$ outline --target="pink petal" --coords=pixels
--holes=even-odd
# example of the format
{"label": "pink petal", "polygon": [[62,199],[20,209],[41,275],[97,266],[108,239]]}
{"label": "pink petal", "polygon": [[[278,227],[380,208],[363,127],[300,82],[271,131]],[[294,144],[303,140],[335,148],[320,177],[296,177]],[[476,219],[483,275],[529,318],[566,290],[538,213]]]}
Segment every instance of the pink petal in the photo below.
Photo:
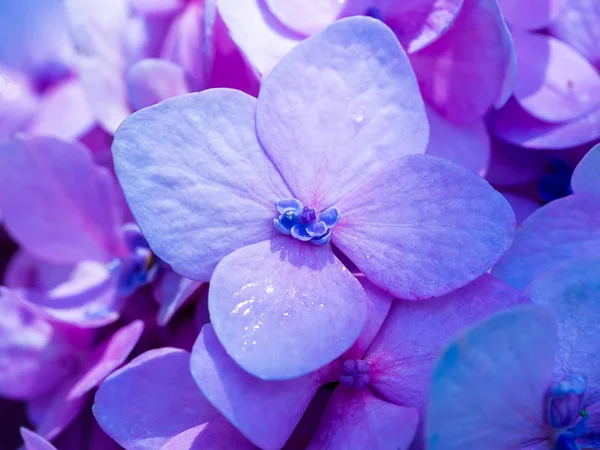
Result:
{"label": "pink petal", "polygon": [[217,338],[211,325],[205,325],[192,351],[191,364],[191,372],[201,390],[208,400],[216,408],[244,435],[257,446],[267,449],[280,449],[285,443],[292,433],[319,387],[327,381],[324,373],[316,372],[295,379],[278,381],[263,380],[255,377],[239,367],[227,353]]}
{"label": "pink petal", "polygon": [[550,122],[561,122],[575,119],[590,112],[600,104],[600,77],[592,65],[579,54],[567,45],[552,37],[524,32],[512,32],[517,57],[518,71],[514,87],[515,98],[528,113],[540,120]]}
{"label": "pink petal", "polygon": [[165,326],[173,316],[200,287],[203,283],[193,281],[178,275],[169,268],[165,268],[158,282],[154,284],[154,295],[160,306],[160,309],[157,318],[157,322],[159,326]]}
{"label": "pink petal", "polygon": [[453,449],[502,448],[524,449],[545,439],[547,431],[544,421],[544,397],[551,381],[557,329],[555,317],[549,309],[537,306],[523,306],[498,314],[458,336],[446,349],[438,361],[433,374],[427,421],[427,448],[433,450],[449,448]]}
{"label": "pink petal", "polygon": [[272,221],[276,214],[275,201],[292,196],[272,163],[265,154],[256,137],[254,118],[256,99],[238,91],[214,88],[198,94],[190,94],[167,100],[131,115],[118,131],[112,148],[117,175],[136,220],[155,254],[183,276],[199,281],[208,281],[215,266],[226,255],[240,247],[267,239],[276,233]]}
{"label": "pink petal", "polygon": [[129,67],[126,74],[128,96],[130,103],[135,110],[138,110],[158,103],[164,99],[184,94],[190,92],[185,73],[181,67],[168,61],[159,59],[144,59]]}
{"label": "pink petal", "polygon": [[110,212],[113,207],[102,183],[97,174],[97,169],[87,148],[80,145],[51,138],[34,137],[15,139],[4,144],[1,149],[3,157],[0,161],[0,207],[4,216],[4,224],[11,234],[25,249],[38,258],[57,263],[74,263],[84,259],[90,259],[107,262],[124,251],[119,229],[120,225]]}
{"label": "pink petal", "polygon": [[167,442],[160,450],[217,450],[221,449],[250,450],[258,449],[241,435],[226,419],[220,417],[185,431],[176,436]]}
{"label": "pink petal", "polygon": [[505,199],[477,175],[443,159],[422,155],[412,155],[397,160],[339,203],[343,218],[333,231],[333,242],[358,266],[368,279],[397,297],[414,300],[439,296],[465,285],[481,275],[495,263],[511,244],[514,231],[514,214]]}
{"label": "pink petal", "polygon": [[357,187],[392,160],[403,155],[424,152],[428,135],[428,129],[424,108],[409,61],[391,30],[377,20],[365,17],[352,17],[338,21],[320,33],[304,41],[289,53],[273,70],[262,84],[256,111],[257,129],[260,140],[287,182],[295,196],[305,204],[320,210],[333,205],[342,197]]}
{"label": "pink petal", "polygon": [[348,5],[346,0],[339,1],[335,0],[333,1],[279,0],[265,0],[265,6],[284,26],[293,31],[304,35],[309,36],[320,31],[340,17]]}
{"label": "pink petal", "polygon": [[513,64],[514,50],[509,32],[496,2],[487,0],[464,0],[463,5],[456,19],[445,34],[434,43],[411,55],[411,61],[419,82],[424,99],[442,115],[455,122],[468,123],[482,117],[485,112],[505,94],[507,81],[513,76]]}
{"label": "pink petal", "polygon": [[594,0],[555,0],[555,2],[564,4],[551,27],[550,32],[561,40],[569,45],[580,53],[596,67],[600,67],[600,50],[598,44],[600,40],[600,30],[597,23],[600,19],[600,4]]}
{"label": "pink petal", "polygon": [[321,424],[307,450],[332,449],[361,449],[384,450],[389,449],[408,450],[412,441],[418,421],[418,414],[415,409],[402,407],[379,399],[366,389],[360,390],[355,390],[338,386],[335,390],[328,404],[322,419]]}
{"label": "pink petal", "polygon": [[467,327],[497,312],[521,303],[529,303],[526,297],[518,291],[488,274],[485,274],[473,282],[444,296],[424,302],[411,302],[396,300],[383,326],[365,356],[370,365],[370,386],[372,390],[386,400],[396,404],[414,407],[422,411],[426,404],[433,363],[441,349],[450,338]]}
{"label": "pink petal", "polygon": [[586,154],[576,167],[572,176],[571,183],[572,188],[577,194],[584,193],[600,195],[600,183],[598,176],[600,173],[600,146],[596,145]]}
{"label": "pink petal", "polygon": [[182,9],[186,1],[187,0],[128,0],[137,13],[147,15],[153,15],[172,14],[177,12]]}
{"label": "pink petal", "polygon": [[493,275],[521,290],[539,274],[561,263],[600,255],[600,197],[582,194],[578,194],[554,201],[540,208],[525,221],[516,233],[513,245],[493,269]]}
{"label": "pink petal", "polygon": [[526,2],[519,0],[498,0],[505,18],[511,27],[522,30],[536,30],[544,28],[552,24],[556,19],[561,17],[565,5],[570,0],[530,0]]}
{"label": "pink petal", "polygon": [[229,354],[241,367],[257,377],[267,379],[288,379],[306,374],[326,365],[347,350],[359,336],[365,324],[367,301],[364,291],[358,282],[345,268],[328,247],[315,246],[289,237],[281,237],[244,247],[226,256],[216,268],[211,281],[209,293],[210,316],[217,336]]}
{"label": "pink petal", "polygon": [[100,344],[90,356],[84,369],[81,374],[79,374],[77,382],[72,386],[68,394],[68,398],[74,398],[82,396],[101,383],[110,374],[123,364],[137,343],[143,330],[144,326],[142,321],[138,320],[122,328],[111,336],[108,340]]}
{"label": "pink petal", "polygon": [[550,307],[558,318],[558,350],[555,362],[555,372],[559,377],[574,373],[584,373],[587,378],[585,397],[586,405],[600,400],[600,355],[597,350],[597,332],[600,321],[600,286],[597,282],[600,278],[600,259],[594,258],[576,260],[551,269],[536,277],[524,290],[534,303]]}
{"label": "pink petal", "polygon": [[20,432],[23,439],[24,440],[25,450],[58,450],[53,445],[42,437],[35,433],[25,428],[21,427]]}
{"label": "pink petal", "polygon": [[49,136],[67,140],[75,140],[81,137],[95,125],[95,118],[80,80],[72,78],[54,86],[41,97],[40,107],[32,121],[27,127],[27,131],[31,134]]}
{"label": "pink petal", "polygon": [[550,123],[541,121],[528,114],[515,100],[511,99],[504,108],[502,108],[495,118],[492,126],[497,136],[510,143],[532,149],[566,149],[590,142],[600,137],[600,108],[574,120],[560,123]]}
{"label": "pink petal", "polygon": [[460,165],[482,176],[486,175],[490,159],[491,149],[490,137],[482,120],[465,125],[454,124],[441,116],[428,106],[426,110],[430,128],[430,139],[426,150],[426,154],[447,159]]}
{"label": "pink petal", "polygon": [[405,49],[410,53],[417,52],[442,36],[449,28],[459,13],[464,0],[407,0],[403,1],[387,0],[380,0],[374,4],[380,8],[384,20],[394,31]]}
{"label": "pink petal", "polygon": [[34,114],[38,106],[38,100],[34,91],[27,78],[21,74],[5,68],[0,67],[0,142],[9,137],[14,133],[23,129],[27,123]]}
{"label": "pink petal", "polygon": [[[164,445],[171,439],[189,429],[217,418],[218,414],[203,397],[189,373],[189,355],[186,351],[170,348],[163,348],[148,351],[108,377],[100,387],[96,395],[93,411],[97,421],[106,433],[125,448],[154,450]],[[123,403],[124,399],[129,399],[125,408]]]}
{"label": "pink petal", "polygon": [[301,41],[301,37],[282,26],[266,9],[261,7],[261,0],[246,0],[242,2],[235,0],[219,0],[217,4],[219,13],[228,28],[232,39],[239,47],[254,69],[261,75],[266,75],[279,61],[285,55]]}

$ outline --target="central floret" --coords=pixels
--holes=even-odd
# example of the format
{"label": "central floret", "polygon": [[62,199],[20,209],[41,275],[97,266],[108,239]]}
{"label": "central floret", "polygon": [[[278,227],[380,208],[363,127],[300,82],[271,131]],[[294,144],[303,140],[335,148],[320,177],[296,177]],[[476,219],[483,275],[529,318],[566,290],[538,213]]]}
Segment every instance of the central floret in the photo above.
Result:
{"label": "central floret", "polygon": [[316,245],[326,245],[330,242],[332,233],[331,230],[339,221],[341,217],[341,213],[337,207],[330,207],[318,215],[314,209],[303,205],[304,204],[295,198],[277,200],[275,205],[279,213],[279,215],[273,219],[275,229],[281,233],[286,235],[290,235],[295,238],[302,241],[309,241]]}
{"label": "central floret", "polygon": [[363,389],[367,387],[370,380],[370,374],[369,376],[370,367],[367,361],[361,360],[343,360],[341,364],[339,381],[343,386],[358,389]]}

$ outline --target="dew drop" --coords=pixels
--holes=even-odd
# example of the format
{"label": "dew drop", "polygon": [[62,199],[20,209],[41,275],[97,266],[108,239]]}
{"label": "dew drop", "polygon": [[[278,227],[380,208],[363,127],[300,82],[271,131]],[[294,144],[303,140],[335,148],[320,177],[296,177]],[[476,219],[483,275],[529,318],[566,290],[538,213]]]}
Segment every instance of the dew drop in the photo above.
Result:
{"label": "dew drop", "polygon": [[362,110],[358,110],[354,112],[351,117],[357,123],[361,123],[364,119],[364,114]]}

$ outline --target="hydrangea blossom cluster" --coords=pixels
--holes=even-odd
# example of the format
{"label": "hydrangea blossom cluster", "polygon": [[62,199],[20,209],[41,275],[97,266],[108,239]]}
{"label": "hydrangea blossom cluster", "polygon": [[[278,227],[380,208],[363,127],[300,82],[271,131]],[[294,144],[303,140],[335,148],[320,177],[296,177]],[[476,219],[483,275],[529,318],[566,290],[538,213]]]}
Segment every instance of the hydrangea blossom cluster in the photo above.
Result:
{"label": "hydrangea blossom cluster", "polygon": [[577,450],[600,448],[600,137],[600,6],[593,0],[127,0],[19,0],[0,4],[0,448],[19,450],[228,450],[232,449]]}

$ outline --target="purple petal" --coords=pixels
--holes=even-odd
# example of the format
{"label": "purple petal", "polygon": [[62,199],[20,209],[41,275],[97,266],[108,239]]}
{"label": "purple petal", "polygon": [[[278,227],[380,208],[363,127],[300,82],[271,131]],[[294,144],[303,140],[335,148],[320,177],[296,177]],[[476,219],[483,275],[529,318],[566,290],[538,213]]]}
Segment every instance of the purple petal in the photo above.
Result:
{"label": "purple petal", "polygon": [[399,300],[394,302],[385,322],[365,356],[371,367],[370,374],[371,389],[383,398],[393,403],[423,409],[425,405],[433,364],[443,345],[458,332],[475,323],[497,312],[521,303],[529,303],[526,297],[515,289],[487,274],[484,275],[466,286],[441,297],[424,302],[410,302]]}
{"label": "purple petal", "polygon": [[357,276],[367,296],[367,312],[366,323],[360,336],[354,344],[343,356],[344,359],[353,360],[361,359],[373,341],[381,327],[392,305],[393,297],[370,282],[363,274]]}
{"label": "purple petal", "polygon": [[40,310],[22,299],[16,292],[5,288],[0,288],[0,311],[2,319],[0,323],[0,392],[2,396],[15,399],[30,399],[55,389],[73,374],[77,352],[70,344],[62,330],[50,323]]}
{"label": "purple petal", "polygon": [[42,437],[35,433],[25,428],[21,427],[20,432],[23,439],[24,440],[25,450],[58,450],[52,444]]}
{"label": "purple petal", "polygon": [[536,152],[509,144],[496,139],[491,143],[493,143],[490,163],[486,178],[493,186],[513,186],[532,182],[542,175],[549,161],[551,156],[545,152]]}
{"label": "purple petal", "polygon": [[170,28],[164,40],[161,52],[161,57],[169,60],[181,67],[189,78],[192,90],[200,90],[208,87],[210,72],[210,57],[207,53],[212,43],[207,40],[211,37],[206,35],[204,12],[205,8],[202,2],[189,2],[184,11],[177,16]]}
{"label": "purple petal", "polygon": [[594,140],[600,137],[600,108],[574,120],[556,124],[540,121],[529,114],[512,98],[507,104],[496,116],[493,123],[493,127],[497,136],[513,144],[532,149],[562,149],[571,148]]}
{"label": "purple petal", "polygon": [[461,123],[468,123],[480,118],[500,98],[504,96],[505,85],[512,76],[514,51],[511,38],[496,1],[480,0],[465,0],[459,14],[446,33],[437,41],[418,52],[411,55],[411,61],[419,82],[424,99],[441,114],[451,120]]}
{"label": "purple petal", "polygon": [[503,195],[508,202],[511,206],[515,214],[516,222],[518,226],[522,224],[528,217],[541,207],[541,204],[537,202],[526,197],[510,193],[503,193]]}
{"label": "purple petal", "polygon": [[129,2],[136,12],[143,15],[163,15],[176,13],[182,9],[186,1],[187,0],[129,0]]}
{"label": "purple petal", "polygon": [[106,262],[123,251],[118,221],[110,212],[113,206],[98,175],[89,150],[81,145],[49,138],[36,137],[32,138],[17,138],[2,145],[0,164],[0,207],[4,216],[4,223],[10,233],[27,251],[41,259],[58,263],[74,263],[84,259],[90,259]]}
{"label": "purple petal", "polygon": [[33,289],[25,291],[24,296],[31,302],[43,308],[47,314],[63,322],[69,323],[83,327],[95,328],[114,322],[118,319],[125,299],[118,296],[116,283],[104,264],[89,261],[85,261],[76,265],[68,275],[61,279],[58,284],[47,290],[39,290]]}
{"label": "purple petal", "polygon": [[455,124],[447,120],[428,107],[426,109],[430,127],[430,139],[426,150],[426,154],[447,159],[460,165],[482,176],[486,175],[490,159],[491,145],[489,136],[482,119],[466,125]]}
{"label": "purple petal", "polygon": [[36,432],[41,436],[49,441],[53,440],[69,426],[83,410],[86,403],[86,397],[76,397],[68,398],[67,395],[70,383],[65,384],[59,391],[53,392],[51,396],[45,400],[46,404],[43,405],[43,410],[38,413],[39,415]]}
{"label": "purple petal", "polygon": [[265,449],[280,449],[290,436],[319,387],[328,381],[324,372],[316,372],[292,380],[272,381],[259,379],[240,368],[227,353],[217,338],[211,325],[204,325],[192,351],[191,362],[191,372],[198,385],[208,400],[244,435],[255,444]]}
{"label": "purple petal", "polygon": [[596,67],[600,67],[600,51],[598,44],[600,37],[600,31],[598,27],[598,22],[600,19],[600,4],[594,0],[563,0],[559,3],[565,3],[554,23],[550,28],[550,32],[561,40],[569,45],[579,52]]}
{"label": "purple petal", "polygon": [[350,258],[372,282],[399,298],[415,300],[442,295],[464,285],[480,276],[495,263],[511,244],[514,231],[514,215],[507,201],[479,176],[445,160],[423,155],[413,155],[400,159],[382,171],[338,204],[343,216],[340,222],[333,231],[333,243]]}
{"label": "purple petal", "polygon": [[318,369],[342,354],[355,342],[364,326],[367,302],[365,294],[359,283],[333,254],[328,247],[315,246],[287,237],[281,237],[244,247],[226,256],[217,267],[211,280],[209,294],[210,316],[216,333],[230,356],[243,368],[255,376],[266,379],[285,379],[297,377]]}
{"label": "purple petal", "polygon": [[[184,431],[216,418],[218,414],[206,401],[195,384],[189,372],[189,355],[186,351],[170,348],[162,348],[148,351],[108,377],[100,387],[96,395],[93,410],[95,417],[104,431],[125,448],[154,450],[164,445],[171,439]],[[123,407],[123,400],[127,398],[127,408]]]}
{"label": "purple petal", "polygon": [[154,295],[160,306],[160,309],[157,318],[157,322],[159,326],[164,326],[170,321],[173,316],[200,287],[203,283],[193,281],[178,275],[169,268],[165,268],[157,284],[155,283]]}
{"label": "purple petal", "polygon": [[123,74],[125,69],[125,57],[123,53],[125,33],[129,17],[129,6],[127,0],[92,0],[82,3],[77,0],[66,0],[65,5],[71,33],[78,50],[77,60],[78,66],[78,71],[92,108],[101,125],[110,133],[114,133],[118,126],[130,113]]}
{"label": "purple petal", "polygon": [[82,136],[95,125],[95,118],[80,80],[74,78],[55,85],[41,97],[40,107],[32,121],[27,125],[27,131],[32,134],[37,135],[49,136],[67,140],[74,140]]}
{"label": "purple petal", "polygon": [[165,444],[160,450],[203,450],[216,449],[254,450],[258,449],[246,439],[224,418],[219,417],[215,419],[185,431],[176,436]]}
{"label": "purple petal", "polygon": [[144,59],[129,67],[126,76],[127,88],[129,101],[134,110],[138,110],[158,103],[164,99],[188,93],[190,90],[188,86],[185,73],[181,67],[168,61],[159,59]]}
{"label": "purple petal", "polygon": [[600,259],[580,259],[549,270],[534,279],[524,291],[534,303],[550,307],[557,315],[559,324],[558,339],[558,350],[556,359],[555,372],[560,376],[565,376],[571,373],[583,373],[587,378],[587,386],[585,395],[586,405],[600,400],[600,356],[597,350],[597,333],[600,316],[599,300],[600,296]]}
{"label": "purple petal", "polygon": [[561,122],[575,119],[590,112],[600,104],[600,76],[588,61],[567,45],[552,37],[523,32],[512,32],[517,57],[518,71],[514,87],[515,98],[528,113],[540,120],[550,122]]}
{"label": "purple petal", "polygon": [[232,39],[239,47],[254,69],[261,75],[266,75],[279,61],[285,55],[301,41],[301,37],[282,26],[273,15],[262,6],[262,0],[247,0],[241,3],[237,0],[220,0],[217,4],[220,15],[227,26]]}
{"label": "purple petal", "polygon": [[561,17],[564,12],[564,6],[571,0],[530,0],[526,2],[519,0],[499,0],[498,3],[500,4],[504,17],[511,27],[522,30],[535,30],[544,28],[551,24]]}
{"label": "purple petal", "polygon": [[90,356],[85,368],[78,376],[78,381],[72,386],[67,397],[72,398],[80,397],[101,383],[105,378],[122,365],[137,343],[143,330],[144,326],[142,321],[138,320],[119,330],[109,339],[101,344]]}
{"label": "purple petal", "polygon": [[167,100],[131,115],[118,130],[112,147],[116,171],[134,216],[155,254],[181,275],[199,281],[208,281],[218,261],[237,248],[266,239],[275,234],[272,223],[276,214],[275,201],[292,196],[257,140],[254,121],[256,99],[238,91],[215,89],[196,94],[190,94]]}
{"label": "purple petal", "polygon": [[349,389],[338,385],[328,403],[319,428],[308,447],[309,450],[329,449],[362,449],[383,450],[387,449],[408,450],[412,441],[418,421],[418,414],[415,409],[398,406],[379,399],[367,389],[359,390]]}
{"label": "purple petal", "polygon": [[0,67],[0,141],[2,141],[23,128],[34,114],[38,105],[38,100],[34,91],[27,78],[19,73]]}
{"label": "purple petal", "polygon": [[527,219],[517,231],[513,245],[493,269],[493,275],[521,290],[539,274],[561,263],[600,255],[600,198],[596,196],[578,194],[554,201],[540,208]]}
{"label": "purple petal", "polygon": [[551,311],[540,306],[523,306],[498,314],[458,336],[447,348],[437,363],[433,375],[427,421],[427,441],[429,449],[526,448],[533,443],[545,440],[547,431],[544,422],[544,398],[552,376],[554,354],[557,343],[556,333],[557,329],[556,321]]}
{"label": "purple petal", "polygon": [[574,192],[578,194],[584,193],[600,195],[600,182],[599,178],[600,170],[600,146],[596,145],[587,153],[574,170],[571,181],[571,185]]}
{"label": "purple petal", "polygon": [[380,0],[374,4],[379,6],[385,22],[393,29],[403,46],[410,54],[418,51],[435,41],[447,31],[458,14],[463,4],[463,0],[411,0],[398,2],[393,0]]}
{"label": "purple petal", "polygon": [[265,0],[265,6],[282,24],[292,31],[308,36],[318,32],[333,22],[341,16],[347,6],[346,1],[324,1],[286,0]]}
{"label": "purple petal", "polygon": [[273,70],[262,84],[256,113],[257,131],[262,143],[288,183],[296,198],[319,211],[331,206],[397,157],[408,154],[424,152],[427,143],[428,129],[423,103],[408,59],[391,30],[375,19],[364,17],[353,17],[338,21],[320,33],[304,41],[290,52]]}

